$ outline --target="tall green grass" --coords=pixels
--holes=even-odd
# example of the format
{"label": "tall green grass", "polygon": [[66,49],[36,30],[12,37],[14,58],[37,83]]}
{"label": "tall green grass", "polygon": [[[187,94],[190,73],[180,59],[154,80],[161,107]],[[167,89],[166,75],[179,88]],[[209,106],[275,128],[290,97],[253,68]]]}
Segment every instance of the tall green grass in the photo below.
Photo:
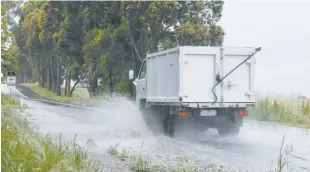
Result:
{"label": "tall green grass", "polygon": [[86,152],[75,143],[74,140],[68,143],[62,143],[61,136],[57,142],[52,141],[49,135],[43,138],[34,133],[26,120],[22,118],[19,111],[10,107],[10,105],[14,106],[18,105],[18,101],[12,100],[2,94],[1,99],[2,108],[1,113],[2,118],[1,129],[1,170],[7,172],[26,171],[30,171],[34,172],[38,171],[47,172],[54,172],[58,171],[65,172],[94,172],[100,170],[87,159]]}
{"label": "tall green grass", "polygon": [[265,98],[266,99],[257,100],[255,105],[254,108],[249,109],[249,116],[258,120],[267,121],[272,121],[284,123],[292,125],[296,125],[304,127],[310,128],[310,100],[294,100],[290,101],[280,100],[276,100]]}

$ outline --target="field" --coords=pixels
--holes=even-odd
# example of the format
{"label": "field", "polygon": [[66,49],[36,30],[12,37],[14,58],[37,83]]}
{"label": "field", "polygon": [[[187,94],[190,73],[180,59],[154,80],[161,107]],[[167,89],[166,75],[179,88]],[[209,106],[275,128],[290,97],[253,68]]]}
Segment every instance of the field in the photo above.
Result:
{"label": "field", "polygon": [[263,99],[257,100],[256,104],[254,108],[250,108],[249,114],[250,118],[263,121],[272,121],[277,122],[284,123],[288,125],[291,125],[303,127],[310,128],[310,101],[309,99],[303,100],[277,100],[265,98],[266,99]]}
{"label": "field", "polygon": [[56,93],[51,91],[46,88],[40,87],[39,85],[32,83],[30,83],[24,84],[29,87],[35,92],[43,96],[47,96],[46,97],[58,100],[65,100],[63,101],[70,100],[87,99],[89,98],[89,94],[87,89],[85,88],[76,88],[73,93],[72,96],[73,97],[67,97],[62,95],[64,95],[64,91],[62,88],[62,92],[61,94],[62,96],[57,96]]}

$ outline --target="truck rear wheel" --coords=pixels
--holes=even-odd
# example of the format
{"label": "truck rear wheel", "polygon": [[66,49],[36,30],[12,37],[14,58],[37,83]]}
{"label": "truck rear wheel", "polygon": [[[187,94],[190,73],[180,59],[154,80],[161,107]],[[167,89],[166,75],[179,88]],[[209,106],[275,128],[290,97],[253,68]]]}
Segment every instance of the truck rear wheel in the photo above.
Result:
{"label": "truck rear wheel", "polygon": [[217,129],[220,136],[238,136],[238,135],[240,131],[240,126],[236,124],[229,124],[229,125],[218,127]]}
{"label": "truck rear wheel", "polygon": [[168,114],[166,114],[164,120],[163,125],[164,129],[164,133],[170,137],[173,137],[175,133],[175,127],[176,119],[176,115]]}
{"label": "truck rear wheel", "polygon": [[[154,111],[155,110],[151,108],[147,108],[143,107],[145,108],[141,108],[141,111],[143,119],[148,129],[153,132],[157,132],[158,130],[158,125],[157,127],[158,121],[158,114]],[[161,131],[161,128],[160,129]]]}

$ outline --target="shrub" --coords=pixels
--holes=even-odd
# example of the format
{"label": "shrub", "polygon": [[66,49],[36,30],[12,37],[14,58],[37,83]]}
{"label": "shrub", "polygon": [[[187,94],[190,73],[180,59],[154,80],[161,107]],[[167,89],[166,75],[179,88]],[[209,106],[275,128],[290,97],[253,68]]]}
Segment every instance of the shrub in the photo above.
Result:
{"label": "shrub", "polygon": [[266,98],[257,101],[254,108],[249,109],[249,115],[253,117],[258,120],[267,121],[274,121],[292,124],[302,125],[310,127],[310,100],[299,100],[291,101],[277,100],[273,100]]}

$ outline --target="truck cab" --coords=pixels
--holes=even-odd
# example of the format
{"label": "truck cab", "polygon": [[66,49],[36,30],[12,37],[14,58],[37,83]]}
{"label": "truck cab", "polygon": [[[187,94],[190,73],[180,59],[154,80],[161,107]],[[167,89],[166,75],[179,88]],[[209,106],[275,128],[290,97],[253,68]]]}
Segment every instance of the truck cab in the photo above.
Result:
{"label": "truck cab", "polygon": [[139,110],[140,108],[140,106],[145,106],[140,102],[146,100],[146,71],[147,73],[146,64],[146,58],[142,63],[142,64],[139,71],[137,78],[134,80],[134,84],[136,88],[136,105]]}

